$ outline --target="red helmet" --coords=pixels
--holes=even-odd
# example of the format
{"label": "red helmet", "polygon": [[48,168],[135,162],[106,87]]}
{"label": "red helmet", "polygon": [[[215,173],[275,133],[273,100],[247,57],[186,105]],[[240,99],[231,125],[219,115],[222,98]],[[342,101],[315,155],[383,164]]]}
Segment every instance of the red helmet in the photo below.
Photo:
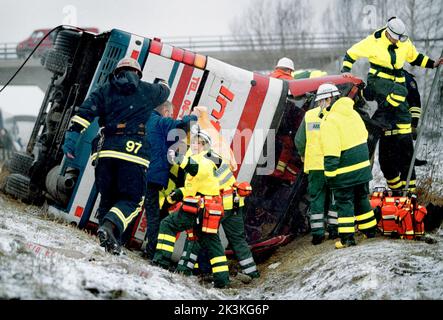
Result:
{"label": "red helmet", "polygon": [[114,70],[114,73],[118,73],[116,72],[118,69],[125,68],[129,68],[137,71],[138,74],[141,79],[142,75],[142,71],[140,65],[137,60],[127,57],[122,59],[117,63],[117,65]]}

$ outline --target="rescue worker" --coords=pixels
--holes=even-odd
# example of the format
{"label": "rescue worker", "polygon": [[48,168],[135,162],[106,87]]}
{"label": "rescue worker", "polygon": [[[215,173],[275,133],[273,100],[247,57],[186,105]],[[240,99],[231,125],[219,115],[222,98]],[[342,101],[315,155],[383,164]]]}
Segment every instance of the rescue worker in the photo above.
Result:
{"label": "rescue worker", "polygon": [[320,126],[320,138],[324,160],[324,173],[328,184],[332,190],[335,198],[338,212],[338,231],[340,240],[334,244],[337,249],[348,247],[356,244],[354,236],[356,223],[360,231],[368,238],[374,237],[376,230],[376,219],[368,198],[369,190],[369,182],[372,178],[371,168],[367,143],[368,133],[364,123],[359,114],[353,109],[354,101],[348,97],[337,98],[338,88],[318,98],[324,99],[322,106],[326,111]]}
{"label": "rescue worker", "polygon": [[292,60],[286,57],[282,57],[278,62],[274,70],[269,76],[273,78],[276,78],[284,80],[291,80],[295,79],[292,76],[292,72],[294,72],[294,64]]}
{"label": "rescue worker", "polygon": [[123,58],[117,64],[112,74],[109,75],[109,81],[91,93],[71,119],[71,124],[65,135],[63,150],[68,159],[75,159],[76,145],[82,133],[97,116],[101,129],[101,140],[94,143],[92,150],[96,149],[92,156],[96,164],[95,171],[95,182],[101,199],[98,210],[99,229],[98,234],[101,246],[105,247],[106,251],[115,254],[119,254],[121,250],[121,236],[131,222],[141,211],[146,191],[146,183],[147,168],[149,164],[147,152],[147,139],[145,126],[154,108],[167,100],[170,90],[165,81],[154,84],[141,81],[142,71],[138,62],[131,58]]}
{"label": "rescue worker", "polygon": [[[412,42],[407,35],[405,26],[401,19],[393,17],[388,20],[387,25],[353,46],[348,50],[344,58],[342,72],[350,72],[355,61],[361,58],[369,58],[370,67],[364,95],[367,100],[377,100],[378,108],[372,118],[382,124],[384,131],[380,138],[379,151],[379,164],[390,189],[395,191],[400,190],[405,186],[409,167],[413,153],[413,149],[411,121],[411,116],[406,98],[408,93],[405,83],[405,78],[403,67],[406,61],[414,66],[419,66],[423,68],[434,68],[443,63],[443,57],[436,62],[423,54],[418,52]],[[411,183],[410,188],[412,192],[415,188],[415,183]],[[411,182],[416,181],[414,172]]]}
{"label": "rescue worker", "polygon": [[185,129],[193,121],[198,121],[198,112],[196,109],[190,116],[185,116],[180,120],[175,120],[171,118],[173,110],[173,104],[166,100],[162,105],[158,106],[153,112],[147,123],[148,145],[148,155],[150,162],[147,174],[147,190],[145,202],[145,208],[147,220],[147,234],[148,242],[145,251],[148,259],[152,260],[156,248],[160,218],[159,193],[162,189],[167,189],[170,174],[171,164],[168,160],[167,156],[169,146],[175,141],[168,141],[168,135],[172,129]]}
{"label": "rescue worker", "polygon": [[[246,239],[244,223],[244,202],[245,198],[242,194],[243,189],[253,190],[248,183],[238,184],[228,163],[219,155],[211,149],[206,156],[209,159],[214,162],[217,168],[214,175],[218,178],[220,192],[223,199],[224,216],[220,221],[229,244],[233,251],[239,263],[243,273],[251,278],[257,278],[261,276],[258,271],[250,249]],[[188,235],[182,255],[176,271],[189,275],[193,273],[201,248],[198,239],[194,239]]]}
{"label": "rescue worker", "polygon": [[191,135],[191,148],[192,156],[177,160],[186,173],[185,183],[184,187],[175,189],[166,199],[171,204],[176,202],[183,201],[181,209],[162,220],[160,227],[155,255],[153,259],[153,263],[162,267],[168,269],[171,263],[170,259],[173,253],[177,232],[193,229],[198,235],[200,245],[208,250],[215,287],[222,288],[229,284],[229,272],[227,260],[218,233],[218,225],[213,226],[214,218],[218,224],[223,212],[222,200],[220,196],[218,179],[215,175],[216,167],[213,161],[206,157],[211,145],[211,138],[205,131],[199,131]]}
{"label": "rescue worker", "polygon": [[317,107],[307,111],[303,120],[295,136],[295,144],[304,164],[304,171],[308,176],[308,191],[310,199],[310,222],[312,238],[312,244],[317,245],[321,243],[325,240],[325,219],[328,226],[329,239],[333,239],[337,238],[337,212],[332,209],[331,192],[327,185],[324,173],[324,159],[320,142],[320,127],[322,119],[327,112],[325,106],[332,97],[339,96],[339,92],[336,86],[329,84],[323,84],[318,88],[315,100]]}
{"label": "rescue worker", "polygon": [[[282,148],[279,158],[278,158],[276,167],[271,176],[287,181],[292,184],[295,180],[297,172],[297,168],[293,154],[294,150],[293,138],[291,137],[292,133],[291,129],[288,129],[288,133],[284,133],[278,136],[278,139],[281,144]],[[292,74],[294,71],[294,64],[292,60],[283,56],[278,62],[273,72],[269,75],[270,77],[285,80],[293,80]]]}

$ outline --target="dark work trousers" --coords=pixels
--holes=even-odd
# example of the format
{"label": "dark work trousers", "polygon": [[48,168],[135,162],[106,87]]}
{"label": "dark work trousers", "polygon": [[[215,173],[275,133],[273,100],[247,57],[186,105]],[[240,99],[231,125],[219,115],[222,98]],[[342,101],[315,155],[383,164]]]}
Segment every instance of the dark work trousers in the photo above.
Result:
{"label": "dark work trousers", "polygon": [[101,196],[101,200],[98,210],[98,218],[100,225],[107,219],[116,226],[115,235],[119,240],[123,233],[131,224],[141,211],[146,191],[147,168],[141,165],[131,162],[119,159],[111,158],[100,158],[95,169],[95,176],[97,189]]}
{"label": "dark work trousers", "polygon": [[[389,136],[381,136],[379,144],[379,161],[381,170],[387,181],[388,185],[391,190],[400,190],[405,188],[408,173],[414,150],[412,134],[401,134]],[[415,191],[416,184],[415,183],[415,170],[413,170],[409,186],[410,191]]]}
{"label": "dark work trousers", "polygon": [[147,189],[146,198],[144,203],[147,220],[147,232],[146,236],[148,241],[146,248],[147,257],[152,260],[156,249],[158,233],[159,231],[160,221],[159,194],[160,190],[164,187],[158,184],[149,182],[147,185]]}

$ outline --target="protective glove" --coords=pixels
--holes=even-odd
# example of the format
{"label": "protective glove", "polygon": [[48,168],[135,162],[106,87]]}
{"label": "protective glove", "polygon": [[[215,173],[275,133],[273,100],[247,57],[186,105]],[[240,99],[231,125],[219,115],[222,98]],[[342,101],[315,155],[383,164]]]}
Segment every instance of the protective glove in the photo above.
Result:
{"label": "protective glove", "polygon": [[65,134],[65,139],[64,143],[62,147],[64,153],[67,157],[71,159],[75,158],[75,154],[76,144],[80,135],[80,133],[75,131],[67,131]]}

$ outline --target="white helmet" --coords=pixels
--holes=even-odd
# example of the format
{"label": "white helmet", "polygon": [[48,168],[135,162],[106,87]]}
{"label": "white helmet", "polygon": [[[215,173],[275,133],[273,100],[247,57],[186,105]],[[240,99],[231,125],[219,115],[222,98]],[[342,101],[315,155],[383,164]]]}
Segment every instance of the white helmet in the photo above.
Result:
{"label": "white helmet", "polygon": [[282,57],[278,62],[276,66],[276,68],[278,67],[287,68],[293,71],[295,70],[293,61],[290,59],[286,57]]}
{"label": "white helmet", "polygon": [[315,101],[316,102],[320,100],[326,99],[332,97],[341,95],[338,89],[335,85],[327,83],[324,84],[320,85],[317,91]]}
{"label": "white helmet", "polygon": [[408,37],[406,33],[406,27],[402,20],[398,18],[394,17],[393,17],[388,20],[387,27],[387,31],[391,37],[402,42],[408,41]]}
{"label": "white helmet", "polygon": [[142,77],[142,71],[140,65],[137,60],[134,59],[129,57],[128,57],[121,59],[117,64],[117,65],[114,70],[114,72],[115,74],[117,70],[121,68],[128,68],[136,70],[140,78]]}
{"label": "white helmet", "polygon": [[198,137],[202,139],[210,146],[212,145],[212,140],[210,136],[206,131],[202,130],[198,124],[197,124],[191,127],[191,135]]}

